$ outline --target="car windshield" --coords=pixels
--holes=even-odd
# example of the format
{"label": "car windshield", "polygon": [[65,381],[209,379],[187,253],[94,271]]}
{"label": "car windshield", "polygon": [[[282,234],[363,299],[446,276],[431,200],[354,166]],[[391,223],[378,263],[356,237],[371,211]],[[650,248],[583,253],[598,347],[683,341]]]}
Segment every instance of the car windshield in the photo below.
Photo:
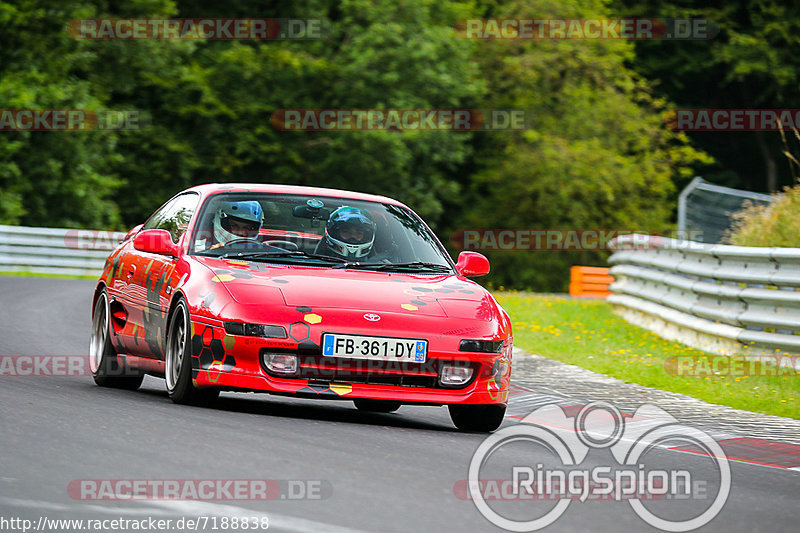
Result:
{"label": "car windshield", "polygon": [[407,209],[396,205],[334,197],[262,193],[221,193],[209,197],[202,208],[193,234],[190,254],[273,263],[312,265],[333,268],[356,268],[368,270],[453,273],[452,264],[437,240],[417,216]]}

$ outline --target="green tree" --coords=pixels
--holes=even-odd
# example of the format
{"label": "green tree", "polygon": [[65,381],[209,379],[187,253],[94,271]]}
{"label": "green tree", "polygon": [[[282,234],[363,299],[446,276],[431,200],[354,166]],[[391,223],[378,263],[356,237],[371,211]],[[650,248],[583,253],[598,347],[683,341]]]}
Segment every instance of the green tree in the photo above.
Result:
{"label": "green tree", "polygon": [[[474,176],[472,207],[461,220],[463,228],[668,230],[675,199],[674,180],[690,177],[691,164],[711,160],[689,146],[684,135],[666,130],[662,116],[666,102],[653,96],[650,86],[625,65],[634,59],[631,43],[609,40],[520,40],[516,41],[487,41],[478,56],[490,88],[485,107],[523,109],[533,114],[534,126],[529,131],[488,133],[483,146],[475,155],[478,168]],[[568,267],[572,264],[603,264],[606,254],[602,252],[539,252],[492,252],[493,272],[490,279],[494,284],[539,290],[564,290],[568,281]],[[536,14],[537,18],[590,18],[610,15],[602,1],[552,3],[540,0],[510,1],[489,16],[519,18]]]}
{"label": "green tree", "polygon": [[[618,15],[625,16],[708,19],[719,27],[719,35],[707,40],[636,41],[636,58],[630,63],[636,71],[656,82],[657,92],[682,108],[795,109],[800,95],[800,58],[796,52],[800,43],[800,14],[795,3],[772,0],[705,1],[700,5],[677,1],[615,0],[611,4]],[[779,133],[775,132],[689,133],[694,144],[713,156],[718,163],[698,170],[701,175],[718,183],[755,190],[776,191],[792,182],[789,168],[781,156],[782,145]]]}
{"label": "green tree", "polygon": [[[116,157],[116,134],[108,131],[48,132],[0,132],[0,223],[71,227],[116,225],[120,214],[111,196],[121,183],[109,168]],[[99,109],[106,103],[95,91],[90,80],[79,74],[95,59],[90,45],[73,40],[65,30],[66,21],[82,16],[85,11],[81,2],[65,2],[47,5],[31,0],[0,3],[0,100],[4,109]]]}
{"label": "green tree", "polygon": [[[471,59],[475,43],[458,39],[451,30],[453,21],[468,15],[469,3],[416,0],[396,5],[357,0],[281,2],[268,3],[234,0],[224,5],[203,1],[140,0],[122,3],[105,1],[66,1],[55,9],[30,0],[20,4],[0,4],[4,30],[1,94],[8,107],[116,109],[136,110],[150,114],[149,126],[136,131],[63,133],[5,133],[0,146],[0,220],[11,223],[97,226],[138,223],[173,193],[194,184],[213,181],[258,181],[338,187],[392,195],[411,204],[434,223],[444,213],[443,205],[459,192],[458,168],[471,153],[470,135],[430,132],[280,132],[269,123],[270,114],[282,108],[459,108],[483,95],[484,86]],[[70,19],[106,17],[298,17],[324,20],[331,30],[324,39],[304,41],[80,41],[71,38],[64,29]]]}
{"label": "green tree", "polygon": [[[133,66],[139,81],[127,97],[152,112],[152,128],[124,136],[120,144],[126,156],[117,171],[128,179],[120,199],[126,221],[131,225],[149,213],[156,202],[190,184],[213,181],[257,181],[344,188],[393,196],[414,206],[424,216],[435,223],[443,211],[443,204],[460,190],[455,170],[470,155],[469,135],[438,132],[283,132],[270,125],[270,115],[278,109],[312,109],[457,108],[480,97],[485,87],[470,59],[476,44],[456,38],[451,22],[467,14],[463,3],[422,0],[396,5],[353,0],[335,3],[303,2],[276,12],[280,15],[323,19],[332,30],[325,39],[316,41],[200,42],[165,57],[175,63],[168,68],[146,62]],[[179,9],[178,16],[218,15],[216,11],[200,2]],[[251,3],[231,3],[233,15],[254,16],[242,10]]]}

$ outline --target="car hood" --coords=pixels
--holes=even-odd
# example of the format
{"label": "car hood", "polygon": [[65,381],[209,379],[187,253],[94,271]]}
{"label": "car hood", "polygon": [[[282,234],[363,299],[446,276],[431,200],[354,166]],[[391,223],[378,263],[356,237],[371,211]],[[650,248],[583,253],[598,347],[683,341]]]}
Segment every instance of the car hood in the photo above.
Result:
{"label": "car hood", "polygon": [[476,283],[457,275],[424,275],[316,268],[300,266],[291,266],[199,257],[196,258],[213,272],[212,280],[224,286],[236,302],[246,305],[250,304],[269,305],[283,304],[291,308],[303,307],[399,313],[486,321],[499,318],[494,300],[488,292]]}

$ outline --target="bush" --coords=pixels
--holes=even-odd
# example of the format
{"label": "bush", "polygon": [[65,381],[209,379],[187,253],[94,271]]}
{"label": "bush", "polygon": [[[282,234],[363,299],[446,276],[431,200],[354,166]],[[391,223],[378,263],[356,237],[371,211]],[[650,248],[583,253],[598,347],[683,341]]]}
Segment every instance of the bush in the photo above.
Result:
{"label": "bush", "polygon": [[725,241],[731,244],[743,246],[800,247],[800,183],[792,187],[785,187],[782,195],[775,194],[775,202],[768,205],[750,205],[733,215],[733,223]]}

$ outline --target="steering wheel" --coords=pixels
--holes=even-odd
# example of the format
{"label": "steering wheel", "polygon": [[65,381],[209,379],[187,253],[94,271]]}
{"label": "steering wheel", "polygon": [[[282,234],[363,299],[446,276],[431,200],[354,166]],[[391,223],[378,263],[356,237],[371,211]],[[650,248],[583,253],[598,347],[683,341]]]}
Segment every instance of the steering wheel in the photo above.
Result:
{"label": "steering wheel", "polygon": [[269,246],[280,248],[290,251],[295,251],[299,250],[299,246],[295,243],[291,241],[283,240],[270,240],[263,243]]}
{"label": "steering wheel", "polygon": [[227,242],[223,247],[227,248],[232,245],[244,243],[252,243],[256,244],[260,247],[266,246],[260,241],[256,239],[243,237],[245,238],[238,238]]}

